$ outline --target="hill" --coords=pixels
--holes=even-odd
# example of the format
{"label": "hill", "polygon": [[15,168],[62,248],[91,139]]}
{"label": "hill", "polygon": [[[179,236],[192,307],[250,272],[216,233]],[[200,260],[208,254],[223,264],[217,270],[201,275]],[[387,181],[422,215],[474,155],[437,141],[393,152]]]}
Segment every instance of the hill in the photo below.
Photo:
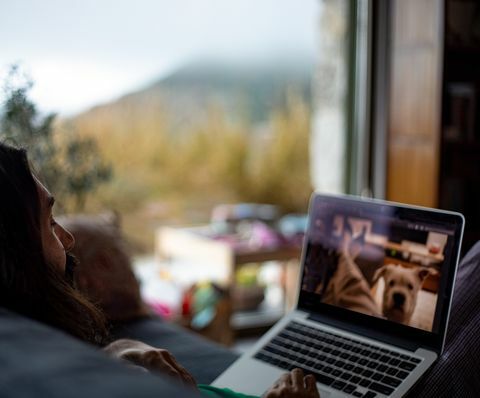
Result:
{"label": "hill", "polygon": [[267,121],[272,111],[285,106],[286,94],[289,90],[293,91],[309,105],[311,101],[311,78],[314,64],[309,60],[292,58],[254,65],[223,62],[206,61],[192,63],[178,69],[172,73],[135,92],[129,93],[113,102],[97,106],[73,119],[86,119],[94,115],[128,112],[131,116],[152,112],[167,115],[174,131],[187,125],[203,121],[207,109],[213,106],[221,109],[229,120],[247,122],[254,125]]}

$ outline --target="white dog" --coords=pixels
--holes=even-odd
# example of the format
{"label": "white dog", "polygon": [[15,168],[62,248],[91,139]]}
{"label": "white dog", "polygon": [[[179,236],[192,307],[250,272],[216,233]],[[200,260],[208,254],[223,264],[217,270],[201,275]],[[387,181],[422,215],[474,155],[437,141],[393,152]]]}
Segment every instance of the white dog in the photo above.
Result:
{"label": "white dog", "polygon": [[409,325],[411,318],[416,306],[418,293],[428,275],[438,273],[435,270],[425,267],[408,268],[393,264],[388,264],[378,269],[375,273],[372,282],[373,286],[379,279],[383,277],[385,284],[383,296],[382,312],[387,319],[407,325]]}

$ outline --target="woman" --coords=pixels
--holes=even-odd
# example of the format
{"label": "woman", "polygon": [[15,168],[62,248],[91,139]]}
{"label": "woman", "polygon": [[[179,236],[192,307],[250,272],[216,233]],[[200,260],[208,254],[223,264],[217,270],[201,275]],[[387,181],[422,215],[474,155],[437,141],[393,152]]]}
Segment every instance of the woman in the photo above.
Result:
{"label": "woman", "polygon": [[[74,258],[69,253],[75,244],[73,236],[54,220],[52,213],[54,198],[31,171],[25,151],[0,143],[0,306],[60,329],[80,339],[103,348],[108,354],[131,362],[145,369],[169,375],[185,384],[197,388],[193,378],[183,367],[182,368],[168,351],[155,348],[137,341],[127,340],[109,341],[108,331],[106,321],[102,313],[73,287]],[[264,394],[265,398],[285,397],[308,398],[315,398],[319,396],[313,375],[304,376],[302,370],[296,369],[286,374],[269,390]],[[203,385],[200,390],[207,396],[243,396],[227,390],[221,390]]]}

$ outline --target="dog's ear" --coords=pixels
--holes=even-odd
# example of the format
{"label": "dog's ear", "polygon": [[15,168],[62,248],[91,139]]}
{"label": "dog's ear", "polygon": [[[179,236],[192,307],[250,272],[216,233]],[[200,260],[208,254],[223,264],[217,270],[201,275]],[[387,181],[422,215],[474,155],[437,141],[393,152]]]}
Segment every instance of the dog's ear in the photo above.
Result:
{"label": "dog's ear", "polygon": [[376,270],[372,279],[372,286],[374,286],[381,277],[384,277],[388,269],[388,265],[385,265]]}
{"label": "dog's ear", "polygon": [[429,275],[433,275],[437,274],[437,271],[433,269],[425,267],[422,267],[417,270],[417,274],[421,281],[423,282]]}

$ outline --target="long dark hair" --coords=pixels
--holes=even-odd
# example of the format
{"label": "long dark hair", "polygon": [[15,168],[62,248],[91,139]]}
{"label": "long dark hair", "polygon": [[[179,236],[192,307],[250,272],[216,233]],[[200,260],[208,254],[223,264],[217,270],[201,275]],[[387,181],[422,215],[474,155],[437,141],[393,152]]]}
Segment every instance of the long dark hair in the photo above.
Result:
{"label": "long dark hair", "polygon": [[0,306],[61,329],[78,338],[97,345],[104,345],[107,341],[108,335],[105,318],[100,310],[98,309],[69,284],[67,278],[51,265],[46,262],[42,248],[40,222],[40,201],[35,180],[28,162],[26,150],[18,149],[0,142]]}

